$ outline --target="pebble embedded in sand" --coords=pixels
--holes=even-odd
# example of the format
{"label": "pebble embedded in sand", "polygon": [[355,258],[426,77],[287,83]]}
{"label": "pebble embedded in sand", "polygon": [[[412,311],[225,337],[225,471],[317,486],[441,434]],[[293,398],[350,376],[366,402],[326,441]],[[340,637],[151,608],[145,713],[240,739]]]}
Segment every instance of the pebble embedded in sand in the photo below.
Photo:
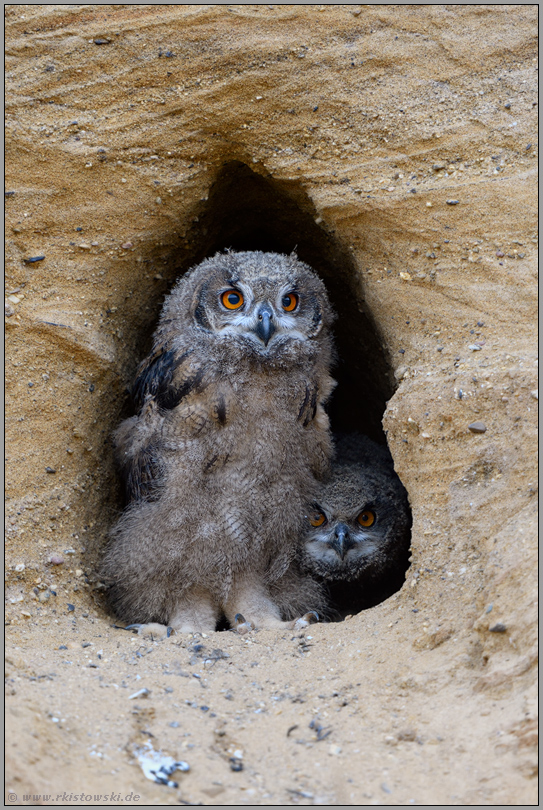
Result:
{"label": "pebble embedded in sand", "polygon": [[479,420],[468,425],[468,428],[472,433],[479,434],[485,433],[487,429],[485,424]]}

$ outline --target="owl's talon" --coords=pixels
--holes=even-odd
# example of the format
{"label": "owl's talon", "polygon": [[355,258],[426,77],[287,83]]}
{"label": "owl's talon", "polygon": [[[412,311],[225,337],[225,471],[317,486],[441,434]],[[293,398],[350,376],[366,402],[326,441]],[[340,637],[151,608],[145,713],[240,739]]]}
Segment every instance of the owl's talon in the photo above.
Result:
{"label": "owl's talon", "polygon": [[173,631],[172,627],[163,625],[158,623],[150,623],[142,624],[136,623],[127,626],[123,629],[135,632],[140,636],[153,639],[151,640],[159,640],[170,637]]}
{"label": "owl's talon", "polygon": [[255,625],[251,622],[246,620],[244,616],[240,613],[237,613],[234,617],[234,630],[241,635],[245,635],[255,629]]}
{"label": "owl's talon", "polygon": [[299,630],[304,628],[312,624],[320,622],[319,614],[315,611],[309,611],[301,617],[294,622],[294,629]]}

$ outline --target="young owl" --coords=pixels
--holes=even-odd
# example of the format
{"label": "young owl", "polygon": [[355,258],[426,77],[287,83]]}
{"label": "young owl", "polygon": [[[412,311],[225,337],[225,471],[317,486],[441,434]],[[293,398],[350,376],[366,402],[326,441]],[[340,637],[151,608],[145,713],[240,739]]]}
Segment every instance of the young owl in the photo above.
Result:
{"label": "young owl", "polygon": [[311,508],[307,510],[301,559],[303,568],[326,585],[331,605],[343,612],[354,612],[374,605],[391,595],[401,587],[408,564],[411,521],[406,491],[394,470],[392,459],[387,449],[376,444],[366,437],[354,434],[341,437],[337,443],[336,456],[329,479],[322,487]]}
{"label": "young owl", "polygon": [[332,449],[328,420],[323,406],[335,385],[329,373],[332,355],[331,323],[332,313],[324,285],[309,267],[293,256],[256,252],[227,252],[205,260],[181,278],[165,302],[150,355],[140,366],[132,391],[139,414],[123,422],[115,434],[117,453],[126,484],[129,505],[113,530],[101,572],[109,585],[112,605],[120,618],[135,623],[168,625],[178,632],[211,631],[223,615],[232,626],[245,620],[258,627],[276,627],[323,602],[321,589],[307,576],[297,589],[289,585],[294,579],[306,502],[315,496],[318,482],[327,473]]}

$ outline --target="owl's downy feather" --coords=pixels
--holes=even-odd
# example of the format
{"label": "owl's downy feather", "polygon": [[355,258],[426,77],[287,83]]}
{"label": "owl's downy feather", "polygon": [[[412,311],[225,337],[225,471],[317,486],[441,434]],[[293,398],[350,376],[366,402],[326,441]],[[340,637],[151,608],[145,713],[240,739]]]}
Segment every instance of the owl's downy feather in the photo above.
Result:
{"label": "owl's downy feather", "polygon": [[[329,370],[332,358],[331,311],[324,286],[310,268],[292,256],[258,252],[226,253],[207,259],[180,279],[165,302],[150,354],[139,367],[132,393],[138,414],[122,423],[115,435],[117,454],[125,482],[129,505],[113,530],[103,567],[117,614],[131,621],[168,623],[187,595],[205,593],[218,613],[226,610],[232,593],[242,592],[245,581],[268,590],[286,576],[298,552],[305,503],[314,496],[320,479],[327,473],[332,449],[327,417],[323,407],[334,386]],[[284,616],[292,614],[295,599],[286,596],[279,607]],[[318,588],[308,583],[308,593],[318,599]]]}
{"label": "owl's downy feather", "polygon": [[331,475],[321,487],[307,515],[304,527],[304,544],[301,557],[303,569],[326,583],[332,603],[351,612],[376,604],[389,596],[401,587],[408,564],[411,520],[406,491],[395,471],[389,451],[361,435],[351,434],[338,437]]}

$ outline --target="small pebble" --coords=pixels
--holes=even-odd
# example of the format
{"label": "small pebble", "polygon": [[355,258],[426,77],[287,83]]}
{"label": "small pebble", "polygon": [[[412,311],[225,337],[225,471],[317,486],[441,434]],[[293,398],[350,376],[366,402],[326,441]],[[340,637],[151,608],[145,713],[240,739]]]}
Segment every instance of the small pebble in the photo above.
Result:
{"label": "small pebble", "polygon": [[94,39],[94,44],[99,45],[101,45],[110,44],[111,40],[107,38],[96,38],[98,39]]}
{"label": "small pebble", "polygon": [[511,107],[511,103],[509,102],[504,105],[505,109],[510,109]]}
{"label": "small pebble", "polygon": [[488,629],[490,630],[488,631],[498,633],[502,633],[506,632],[507,628],[503,623],[497,623]]}
{"label": "small pebble", "polygon": [[146,697],[150,694],[149,690],[147,688],[143,688],[129,696],[128,700],[136,699],[134,698]]}
{"label": "small pebble", "polygon": [[531,395],[534,399],[538,400],[538,389],[531,390]]}
{"label": "small pebble", "polygon": [[161,197],[157,196],[155,201],[157,205],[159,205],[163,202],[162,201]]}
{"label": "small pebble", "polygon": [[16,565],[15,564],[14,570],[19,573],[23,572],[25,569],[25,565],[24,563],[20,563]]}
{"label": "small pebble", "polygon": [[409,273],[405,272],[400,272],[399,275],[402,280],[406,281],[410,281],[412,280],[412,276]]}
{"label": "small pebble", "polygon": [[73,604],[69,603],[68,602],[67,607],[68,612],[72,612],[75,610],[75,606]]}
{"label": "small pebble", "polygon": [[10,304],[6,302],[5,305],[5,317],[12,317],[15,312],[15,311],[11,305],[12,304]]}
{"label": "small pebble", "polygon": [[15,191],[5,191],[5,197],[13,197],[15,195]]}
{"label": "small pebble", "polygon": [[46,473],[52,474],[56,473],[56,469],[53,468],[48,466],[48,467],[45,468]]}
{"label": "small pebble", "polygon": [[29,264],[41,261],[45,259],[45,255],[40,255],[38,256],[30,257],[23,259],[24,264]]}
{"label": "small pebble", "polygon": [[500,258],[504,257],[505,254],[500,250],[496,252],[496,257]]}
{"label": "small pebble", "polygon": [[235,772],[239,772],[243,770],[243,765],[242,761],[236,758],[233,757],[229,759],[230,765],[230,769]]}
{"label": "small pebble", "polygon": [[127,250],[132,248],[133,247],[133,243],[129,241],[127,241],[121,245],[122,248]]}
{"label": "small pebble", "polygon": [[474,351],[480,351],[482,347],[480,345],[476,344],[471,344],[467,347],[471,350]]}
{"label": "small pebble", "polygon": [[479,434],[485,433],[487,429],[485,424],[479,421],[477,421],[468,425],[468,428],[472,433]]}
{"label": "small pebble", "polygon": [[60,565],[64,563],[64,559],[62,556],[58,555],[53,555],[49,558],[48,562],[53,565]]}
{"label": "small pebble", "polygon": [[459,200],[456,200],[452,199],[450,200],[446,200],[446,204],[449,205],[455,205],[459,204]]}

